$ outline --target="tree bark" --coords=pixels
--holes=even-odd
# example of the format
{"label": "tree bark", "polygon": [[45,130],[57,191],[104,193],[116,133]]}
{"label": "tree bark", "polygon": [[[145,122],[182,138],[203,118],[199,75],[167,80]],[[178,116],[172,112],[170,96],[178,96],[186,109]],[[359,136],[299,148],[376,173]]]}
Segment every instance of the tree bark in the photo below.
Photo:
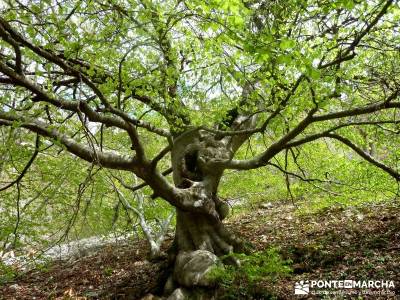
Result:
{"label": "tree bark", "polygon": [[242,241],[233,234],[229,232],[221,220],[215,219],[214,217],[199,213],[186,212],[177,209],[177,218],[175,238],[173,246],[175,255],[181,251],[206,250],[219,256],[225,255],[234,252],[240,252],[242,249]]}
{"label": "tree bark", "polygon": [[[232,158],[233,152],[230,144],[210,133],[197,129],[191,129],[182,134],[174,140],[174,145],[171,152],[174,185],[186,193],[187,197],[194,207],[205,207],[198,211],[187,211],[176,208],[176,227],[175,238],[169,252],[170,262],[174,263],[178,255],[190,253],[199,250],[204,250],[216,255],[221,256],[234,252],[239,252],[243,250],[242,241],[229,231],[223,223],[223,219],[228,215],[229,206],[218,198],[217,193],[218,187],[223,170],[209,168],[206,163],[210,160],[223,160]],[[176,281],[180,281],[176,276],[174,271]],[[175,283],[175,287],[180,285]]]}

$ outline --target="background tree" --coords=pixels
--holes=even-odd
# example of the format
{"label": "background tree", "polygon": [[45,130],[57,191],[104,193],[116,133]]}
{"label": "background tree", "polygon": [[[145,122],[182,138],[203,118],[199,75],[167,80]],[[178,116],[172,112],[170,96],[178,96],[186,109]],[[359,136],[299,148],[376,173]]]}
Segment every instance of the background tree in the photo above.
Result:
{"label": "background tree", "polygon": [[[299,163],[298,154],[308,143],[326,142],[333,148],[344,145],[398,182],[400,178],[398,170],[399,79],[399,6],[393,1],[367,1],[360,3],[350,0],[324,1],[229,1],[75,1],[6,1],[1,5],[0,32],[1,111],[0,118],[4,143],[21,139],[20,147],[32,147],[32,156],[16,178],[8,178],[1,191],[14,188],[19,200],[21,183],[38,157],[66,151],[88,163],[88,181],[100,169],[111,169],[102,185],[112,185],[116,195],[120,195],[118,184],[124,186],[119,170],[133,175],[143,180],[132,191],[147,186],[153,191],[152,197],[165,200],[176,209],[176,227],[171,259],[181,252],[203,249],[219,255],[243,250],[243,242],[225,229],[222,221],[228,213],[228,206],[218,196],[218,188],[225,170],[251,170],[271,165],[288,176],[310,181]],[[242,154],[245,143],[256,145],[251,158]],[[300,174],[288,171],[288,160],[299,168]],[[276,164],[273,159],[283,159],[284,165]],[[392,133],[394,138],[386,138],[387,133]],[[382,140],[385,149],[378,149]]]}

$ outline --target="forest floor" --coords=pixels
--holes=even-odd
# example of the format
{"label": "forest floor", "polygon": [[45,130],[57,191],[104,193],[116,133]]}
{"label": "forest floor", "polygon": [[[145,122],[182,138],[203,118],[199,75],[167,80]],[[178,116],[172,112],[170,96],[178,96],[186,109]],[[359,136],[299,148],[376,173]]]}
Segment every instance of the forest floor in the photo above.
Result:
{"label": "forest floor", "polygon": [[[322,299],[322,296],[294,296],[294,283],[303,280],[394,280],[395,287],[390,289],[390,293],[380,297],[375,295],[349,296],[332,296],[324,299],[400,299],[400,203],[367,205],[355,207],[331,207],[317,213],[302,213],[292,204],[276,202],[263,207],[259,206],[234,214],[228,221],[229,226],[250,242],[258,252],[271,247],[278,247],[281,255],[286,259],[290,259],[293,271],[290,275],[281,277],[272,282],[268,280],[261,280],[257,285],[271,296],[278,299],[304,299],[309,298]],[[148,250],[144,240],[134,243],[103,247],[95,253],[75,260],[52,262],[25,273],[19,275],[8,282],[0,284],[0,299],[139,299],[147,294],[156,292],[160,288],[158,284],[165,274],[165,261],[151,262],[146,260]],[[231,299],[263,299],[246,292]],[[171,242],[167,240],[165,247]]]}

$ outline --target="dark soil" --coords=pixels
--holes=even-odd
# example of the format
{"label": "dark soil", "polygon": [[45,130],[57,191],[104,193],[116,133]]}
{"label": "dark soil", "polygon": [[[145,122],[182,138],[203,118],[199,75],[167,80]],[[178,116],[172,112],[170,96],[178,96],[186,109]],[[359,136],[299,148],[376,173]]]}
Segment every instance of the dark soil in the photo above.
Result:
{"label": "dark soil", "polygon": [[[283,258],[292,260],[293,273],[289,276],[281,278],[273,282],[266,280],[259,283],[258,288],[264,290],[263,295],[268,295],[272,298],[283,299],[322,299],[322,296],[294,296],[294,283],[301,280],[340,280],[344,279],[363,280],[394,280],[395,288],[391,290],[392,294],[383,296],[362,295],[362,299],[400,299],[400,208],[398,204],[372,205],[354,208],[333,207],[317,214],[300,215],[295,207],[290,204],[276,203],[267,209],[257,208],[245,213],[237,214],[228,220],[228,225],[250,242],[258,252],[270,247],[278,247]],[[166,261],[150,262],[146,259],[148,252],[147,244],[143,241],[128,244],[109,246],[103,248],[94,254],[72,261],[57,261],[40,268],[18,275],[15,279],[0,286],[0,299],[139,299],[150,293],[160,292],[160,284],[166,276]],[[238,295],[236,299],[263,299],[249,293]],[[332,296],[324,299],[358,299],[354,296]],[[167,240],[165,247],[172,241]],[[153,299],[149,296],[145,299]]]}

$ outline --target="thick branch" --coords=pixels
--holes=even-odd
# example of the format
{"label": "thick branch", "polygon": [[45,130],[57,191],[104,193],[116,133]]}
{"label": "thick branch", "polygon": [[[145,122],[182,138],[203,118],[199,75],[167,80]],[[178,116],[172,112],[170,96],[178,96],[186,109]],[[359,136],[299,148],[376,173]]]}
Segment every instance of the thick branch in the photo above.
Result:
{"label": "thick branch", "polygon": [[325,137],[332,132],[345,127],[354,126],[370,125],[391,124],[399,124],[400,122],[400,121],[396,120],[382,120],[380,121],[372,121],[354,122],[342,124],[332,127],[322,132],[314,134],[308,135],[300,139],[290,142],[286,144],[285,148],[291,148],[299,146],[306,143],[311,142],[322,137]]}
{"label": "thick branch", "polygon": [[28,48],[38,55],[48,60],[49,61],[54,63],[60,67],[68,74],[76,76],[83,81],[86,85],[90,87],[100,100],[105,107],[109,107],[110,106],[104,95],[102,93],[97,87],[86,75],[67,64],[65,61],[56,55],[48,51],[34,45],[28,41],[20,34],[16,31],[9,25],[7,21],[0,17],[0,23],[11,36],[15,40]]}
{"label": "thick branch", "polygon": [[320,138],[332,138],[337,140],[348,146],[354,150],[359,155],[370,163],[383,170],[398,181],[400,181],[400,173],[374,158],[369,154],[365,152],[352,142],[348,139],[337,134],[326,132],[322,132],[324,133],[315,134],[294,142],[290,143],[286,145],[287,148],[296,147],[301,145],[307,143],[314,141]]}
{"label": "thick branch", "polygon": [[120,155],[113,153],[108,153],[96,151],[84,145],[78,143],[66,135],[56,130],[51,128],[46,124],[37,120],[26,120],[21,117],[0,112],[0,125],[5,125],[12,126],[16,121],[19,126],[59,142],[70,152],[75,155],[91,163],[94,163],[107,168],[134,171],[139,167],[135,158]]}
{"label": "thick branch", "polygon": [[296,126],[276,142],[271,145],[266,151],[255,157],[251,159],[247,160],[235,160],[220,162],[211,162],[215,167],[235,169],[240,169],[245,170],[257,168],[266,165],[270,159],[284,149],[286,144],[305,130],[306,127],[310,125],[313,121],[313,114],[318,110],[314,107],[307,115],[303,120],[299,122],[297,126]]}
{"label": "thick branch", "polygon": [[343,111],[329,113],[324,115],[314,116],[313,122],[324,121],[333,119],[337,119],[346,117],[359,115],[371,113],[385,109],[396,108],[400,108],[400,102],[390,102],[399,96],[400,88],[391,94],[385,101],[365,106]]}
{"label": "thick branch", "polygon": [[19,45],[6,31],[4,27],[0,24],[0,37],[7,42],[14,48],[15,54],[15,69],[18,74],[22,74],[22,58],[20,49]]}
{"label": "thick branch", "polygon": [[213,162],[212,164],[216,167],[222,168],[239,169],[247,170],[265,166],[269,160],[282,150],[290,145],[293,146],[309,142],[326,135],[327,132],[317,134],[304,138],[301,142],[297,141],[290,143],[293,139],[301,133],[311,124],[315,122],[335,119],[339,119],[351,116],[366,114],[392,108],[400,108],[400,102],[390,102],[398,96],[399,90],[396,90],[383,102],[349,110],[342,111],[319,116],[314,116],[313,114],[317,109],[313,110],[295,127],[279,140],[268,147],[268,149],[259,155],[251,159],[245,160],[235,160],[219,162]]}
{"label": "thick branch", "polygon": [[147,122],[135,119],[129,116],[125,113],[117,109],[111,107],[106,111],[109,111],[123,119],[123,120],[116,117],[108,116],[99,113],[93,110],[86,102],[68,101],[54,98],[48,94],[39,86],[29,80],[25,77],[17,73],[2,62],[0,60],[0,72],[10,77],[13,84],[25,87],[37,96],[31,100],[38,101],[43,101],[51,104],[56,107],[75,112],[81,111],[87,115],[90,121],[95,122],[102,123],[110,127],[113,126],[128,131],[132,129],[124,121],[124,120],[137,126],[162,136],[169,137],[170,135],[168,131],[158,128]]}
{"label": "thick branch", "polygon": [[337,134],[333,134],[331,133],[326,135],[326,137],[335,139],[350,147],[352,149],[363,158],[370,163],[383,170],[395,179],[397,180],[395,181],[400,181],[400,174],[395,170],[386,165],[372,157],[372,156],[365,152],[356,145],[351,141],[348,139]]}
{"label": "thick branch", "polygon": [[204,212],[202,207],[196,207],[186,191],[181,191],[170,184],[164,176],[167,172],[160,173],[157,169],[152,169],[149,162],[140,161],[135,157],[129,157],[112,153],[101,152],[78,143],[74,140],[54,129],[50,129],[48,125],[37,120],[25,120],[20,117],[12,116],[6,113],[0,112],[0,125],[11,126],[16,122],[20,127],[25,128],[31,131],[59,142],[71,153],[87,161],[101,166],[106,168],[130,171],[134,173],[143,180],[155,191],[157,191],[157,195],[163,198],[172,205],[183,210],[192,211],[199,211]]}
{"label": "thick branch", "polygon": [[341,62],[353,59],[356,55],[354,52],[352,53],[365,35],[367,35],[370,31],[386,13],[388,9],[393,2],[393,0],[388,0],[384,5],[380,11],[373,20],[369,23],[365,29],[357,34],[355,38],[351,43],[349,47],[345,49],[342,54],[338,58],[333,61],[323,65],[319,65],[319,69],[323,69],[331,66],[340,64]]}
{"label": "thick branch", "polygon": [[346,50],[344,53],[344,57],[345,56],[349,53],[354,50],[364,36],[368,34],[370,31],[386,13],[388,9],[391,5],[393,2],[393,0],[388,0],[384,5],[380,11],[376,16],[367,26],[362,32],[360,32],[351,44]]}

